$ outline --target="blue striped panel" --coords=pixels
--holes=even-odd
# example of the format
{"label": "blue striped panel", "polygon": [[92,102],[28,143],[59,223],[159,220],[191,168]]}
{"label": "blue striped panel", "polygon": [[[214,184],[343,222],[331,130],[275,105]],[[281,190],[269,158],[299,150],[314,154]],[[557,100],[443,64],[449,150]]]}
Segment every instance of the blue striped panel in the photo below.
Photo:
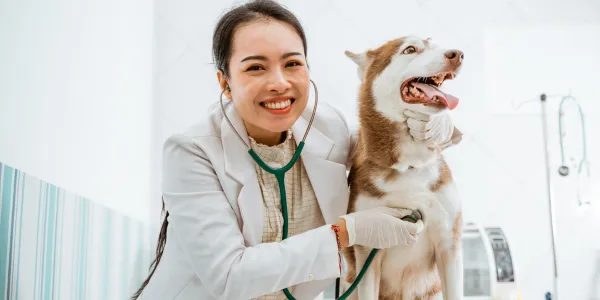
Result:
{"label": "blue striped panel", "polygon": [[[125,269],[121,270],[121,286],[120,291],[119,298],[124,299],[125,299],[127,292],[128,294],[127,287],[129,282],[127,281],[129,280],[128,271],[130,268]],[[129,245],[130,243],[130,238],[129,234],[131,228],[130,223],[126,222],[126,227],[122,234],[122,244],[125,245]],[[125,257],[127,252],[126,247],[123,247],[121,256]]]}
{"label": "blue striped panel", "polygon": [[[103,247],[104,251],[103,252],[103,260],[102,258],[104,268],[102,272],[103,276],[101,281],[108,282],[109,280],[108,276],[111,270],[111,249],[109,243],[105,243]],[[111,231],[112,219],[112,214],[110,214],[108,210],[104,210],[105,218],[105,226],[104,239],[108,241],[111,237],[112,229]],[[108,288],[102,290],[101,299],[109,299],[108,295],[110,295],[110,286],[106,287]]]}
{"label": "blue striped panel", "polygon": [[43,190],[43,184],[44,183],[40,182],[40,189],[38,192],[38,208],[37,213],[38,217],[36,220],[36,229],[37,227],[36,234],[36,244],[35,265],[33,277],[34,284],[33,291],[34,295],[34,299],[38,299],[37,294],[38,290],[38,264],[39,266],[38,258],[40,257],[39,252],[39,246],[40,232],[43,232],[40,228],[40,219],[43,215],[41,214],[42,210],[41,211],[42,203],[42,195],[41,191]]}
{"label": "blue striped panel", "polygon": [[146,251],[148,230],[145,225],[108,208],[29,175],[4,164],[0,164],[0,299],[13,300],[61,299],[77,300],[100,299],[127,299],[137,288],[145,278],[150,261],[150,253]]}
{"label": "blue striped panel", "polygon": [[9,295],[7,294],[9,282],[8,283],[9,274],[9,270],[8,266],[9,262],[9,249],[10,247],[9,242],[11,235],[11,230],[10,225],[11,221],[10,214],[13,201],[12,197],[13,183],[14,169],[3,165],[0,171],[1,177],[0,186],[2,198],[0,209],[0,296],[5,299],[8,299]]}
{"label": "blue striped panel", "polygon": [[[12,278],[13,272],[12,274],[12,269],[14,269],[13,253],[14,245],[13,247],[14,240],[14,236],[9,234],[9,241],[8,245],[9,245],[7,262],[8,268],[8,279],[6,287],[6,295],[11,295],[11,283],[13,282]],[[12,193],[12,203],[13,203],[10,216],[10,228],[15,228],[15,209],[17,208],[16,201],[17,193]],[[14,177],[13,184],[13,190],[16,190],[17,185],[18,181],[18,172],[14,172],[16,173]]]}
{"label": "blue striped panel", "polygon": [[[15,285],[15,294],[14,298],[19,300],[19,294],[18,296],[19,288],[19,282],[20,268],[16,268]],[[23,215],[24,201],[20,201],[20,206],[18,220],[19,218],[19,223],[18,228],[22,228],[23,222]],[[23,178],[24,174],[21,174],[21,187],[20,194],[22,198],[25,192],[25,184]],[[18,236],[18,245],[15,249],[21,249],[22,239],[22,233],[23,232],[19,231]],[[16,250],[17,254],[17,258],[16,265],[18,266],[20,263],[21,252]],[[0,165],[0,170],[1,168],[1,163]]]}

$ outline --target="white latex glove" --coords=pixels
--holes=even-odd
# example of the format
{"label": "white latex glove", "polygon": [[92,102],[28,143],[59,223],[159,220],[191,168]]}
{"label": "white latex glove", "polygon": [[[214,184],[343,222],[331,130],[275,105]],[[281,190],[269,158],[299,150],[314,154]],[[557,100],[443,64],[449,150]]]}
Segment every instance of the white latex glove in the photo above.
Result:
{"label": "white latex glove", "polygon": [[389,248],[401,245],[406,245],[411,244],[417,241],[417,234],[423,230],[424,226],[422,220],[418,220],[415,224],[401,219],[403,217],[412,214],[412,211],[408,209],[399,209],[384,207],[375,208],[356,212],[342,216],[346,221],[346,226],[349,238],[349,242],[348,246],[357,245],[380,249]]}
{"label": "white latex glove", "polygon": [[404,113],[407,118],[407,123],[409,128],[409,132],[414,140],[423,141],[431,145],[437,145],[444,148],[452,144],[452,139],[454,131],[454,127],[449,113],[445,111],[437,114],[427,114],[409,110],[405,110]]}

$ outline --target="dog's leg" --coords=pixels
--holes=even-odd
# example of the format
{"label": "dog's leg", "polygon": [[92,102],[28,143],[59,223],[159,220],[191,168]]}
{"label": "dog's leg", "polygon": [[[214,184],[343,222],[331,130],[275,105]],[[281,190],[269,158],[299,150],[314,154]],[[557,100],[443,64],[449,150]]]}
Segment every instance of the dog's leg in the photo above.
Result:
{"label": "dog's leg", "polygon": [[[380,249],[373,259],[369,267],[365,272],[363,277],[354,293],[358,296],[357,299],[362,300],[375,300],[379,299],[379,291],[381,276],[382,251],[385,251]],[[372,249],[361,247],[356,249],[356,273],[359,274],[363,267]]]}
{"label": "dog's leg", "polygon": [[[345,249],[343,251],[344,258],[345,262],[346,270],[345,274],[343,278],[343,282],[340,295],[344,295],[356,278],[356,258],[355,251],[357,246],[353,246]],[[346,299],[351,300],[357,300],[358,298],[356,291],[355,291]]]}
{"label": "dog's leg", "polygon": [[[357,300],[359,299],[358,292],[358,288],[357,288],[345,299],[350,300]],[[348,283],[346,287],[344,292],[347,291],[349,287],[352,283],[350,283],[352,282]]]}
{"label": "dog's leg", "polygon": [[372,262],[370,269],[373,269],[374,277],[373,283],[374,285],[374,299],[379,299],[381,282],[382,270],[382,265],[384,253],[385,249],[380,249],[377,253]]}
{"label": "dog's leg", "polygon": [[439,241],[436,246],[436,262],[441,282],[444,300],[458,300],[463,298],[463,270],[462,247],[461,236],[462,238],[462,214],[455,186],[453,184],[449,184],[436,193],[437,197],[447,214],[443,221],[446,224],[440,224],[440,232]]}
{"label": "dog's leg", "polygon": [[437,267],[441,281],[443,297],[444,300],[459,300],[463,298],[463,272],[462,255],[460,245],[450,250],[444,251],[440,249],[439,254],[436,253]]}

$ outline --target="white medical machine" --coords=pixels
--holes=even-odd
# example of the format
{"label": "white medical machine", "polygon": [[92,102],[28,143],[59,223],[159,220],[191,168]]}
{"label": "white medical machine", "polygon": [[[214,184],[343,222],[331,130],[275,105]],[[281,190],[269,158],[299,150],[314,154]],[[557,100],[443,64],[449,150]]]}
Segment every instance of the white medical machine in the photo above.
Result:
{"label": "white medical machine", "polygon": [[521,296],[516,281],[514,263],[508,242],[501,228],[493,227],[483,227],[473,223],[467,223],[463,229],[463,238],[462,236],[464,271],[464,292],[465,300],[521,300]]}

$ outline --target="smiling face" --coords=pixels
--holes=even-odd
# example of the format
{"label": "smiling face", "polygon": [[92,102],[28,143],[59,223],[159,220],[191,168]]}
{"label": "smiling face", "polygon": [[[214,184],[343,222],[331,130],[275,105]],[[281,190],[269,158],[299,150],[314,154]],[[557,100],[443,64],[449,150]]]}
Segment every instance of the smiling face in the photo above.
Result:
{"label": "smiling face", "polygon": [[416,37],[410,36],[393,40],[376,49],[360,54],[355,54],[346,50],[346,55],[352,59],[358,66],[358,72],[363,84],[369,87],[373,97],[376,110],[393,120],[404,121],[403,110],[408,109],[425,113],[436,113],[446,109],[454,109],[458,104],[458,98],[443,92],[440,87],[446,79],[454,79],[460,70],[464,56],[461,51],[439,48],[429,39],[423,39]]}
{"label": "smiling face", "polygon": [[233,50],[229,63],[229,77],[218,71],[218,77],[223,89],[229,84],[231,91],[224,94],[233,101],[237,111],[243,119],[248,134],[260,143],[271,144],[277,144],[282,133],[291,127],[299,117],[307,105],[310,82],[302,40],[293,27],[283,22],[262,18],[241,26],[236,30],[233,40]]}

